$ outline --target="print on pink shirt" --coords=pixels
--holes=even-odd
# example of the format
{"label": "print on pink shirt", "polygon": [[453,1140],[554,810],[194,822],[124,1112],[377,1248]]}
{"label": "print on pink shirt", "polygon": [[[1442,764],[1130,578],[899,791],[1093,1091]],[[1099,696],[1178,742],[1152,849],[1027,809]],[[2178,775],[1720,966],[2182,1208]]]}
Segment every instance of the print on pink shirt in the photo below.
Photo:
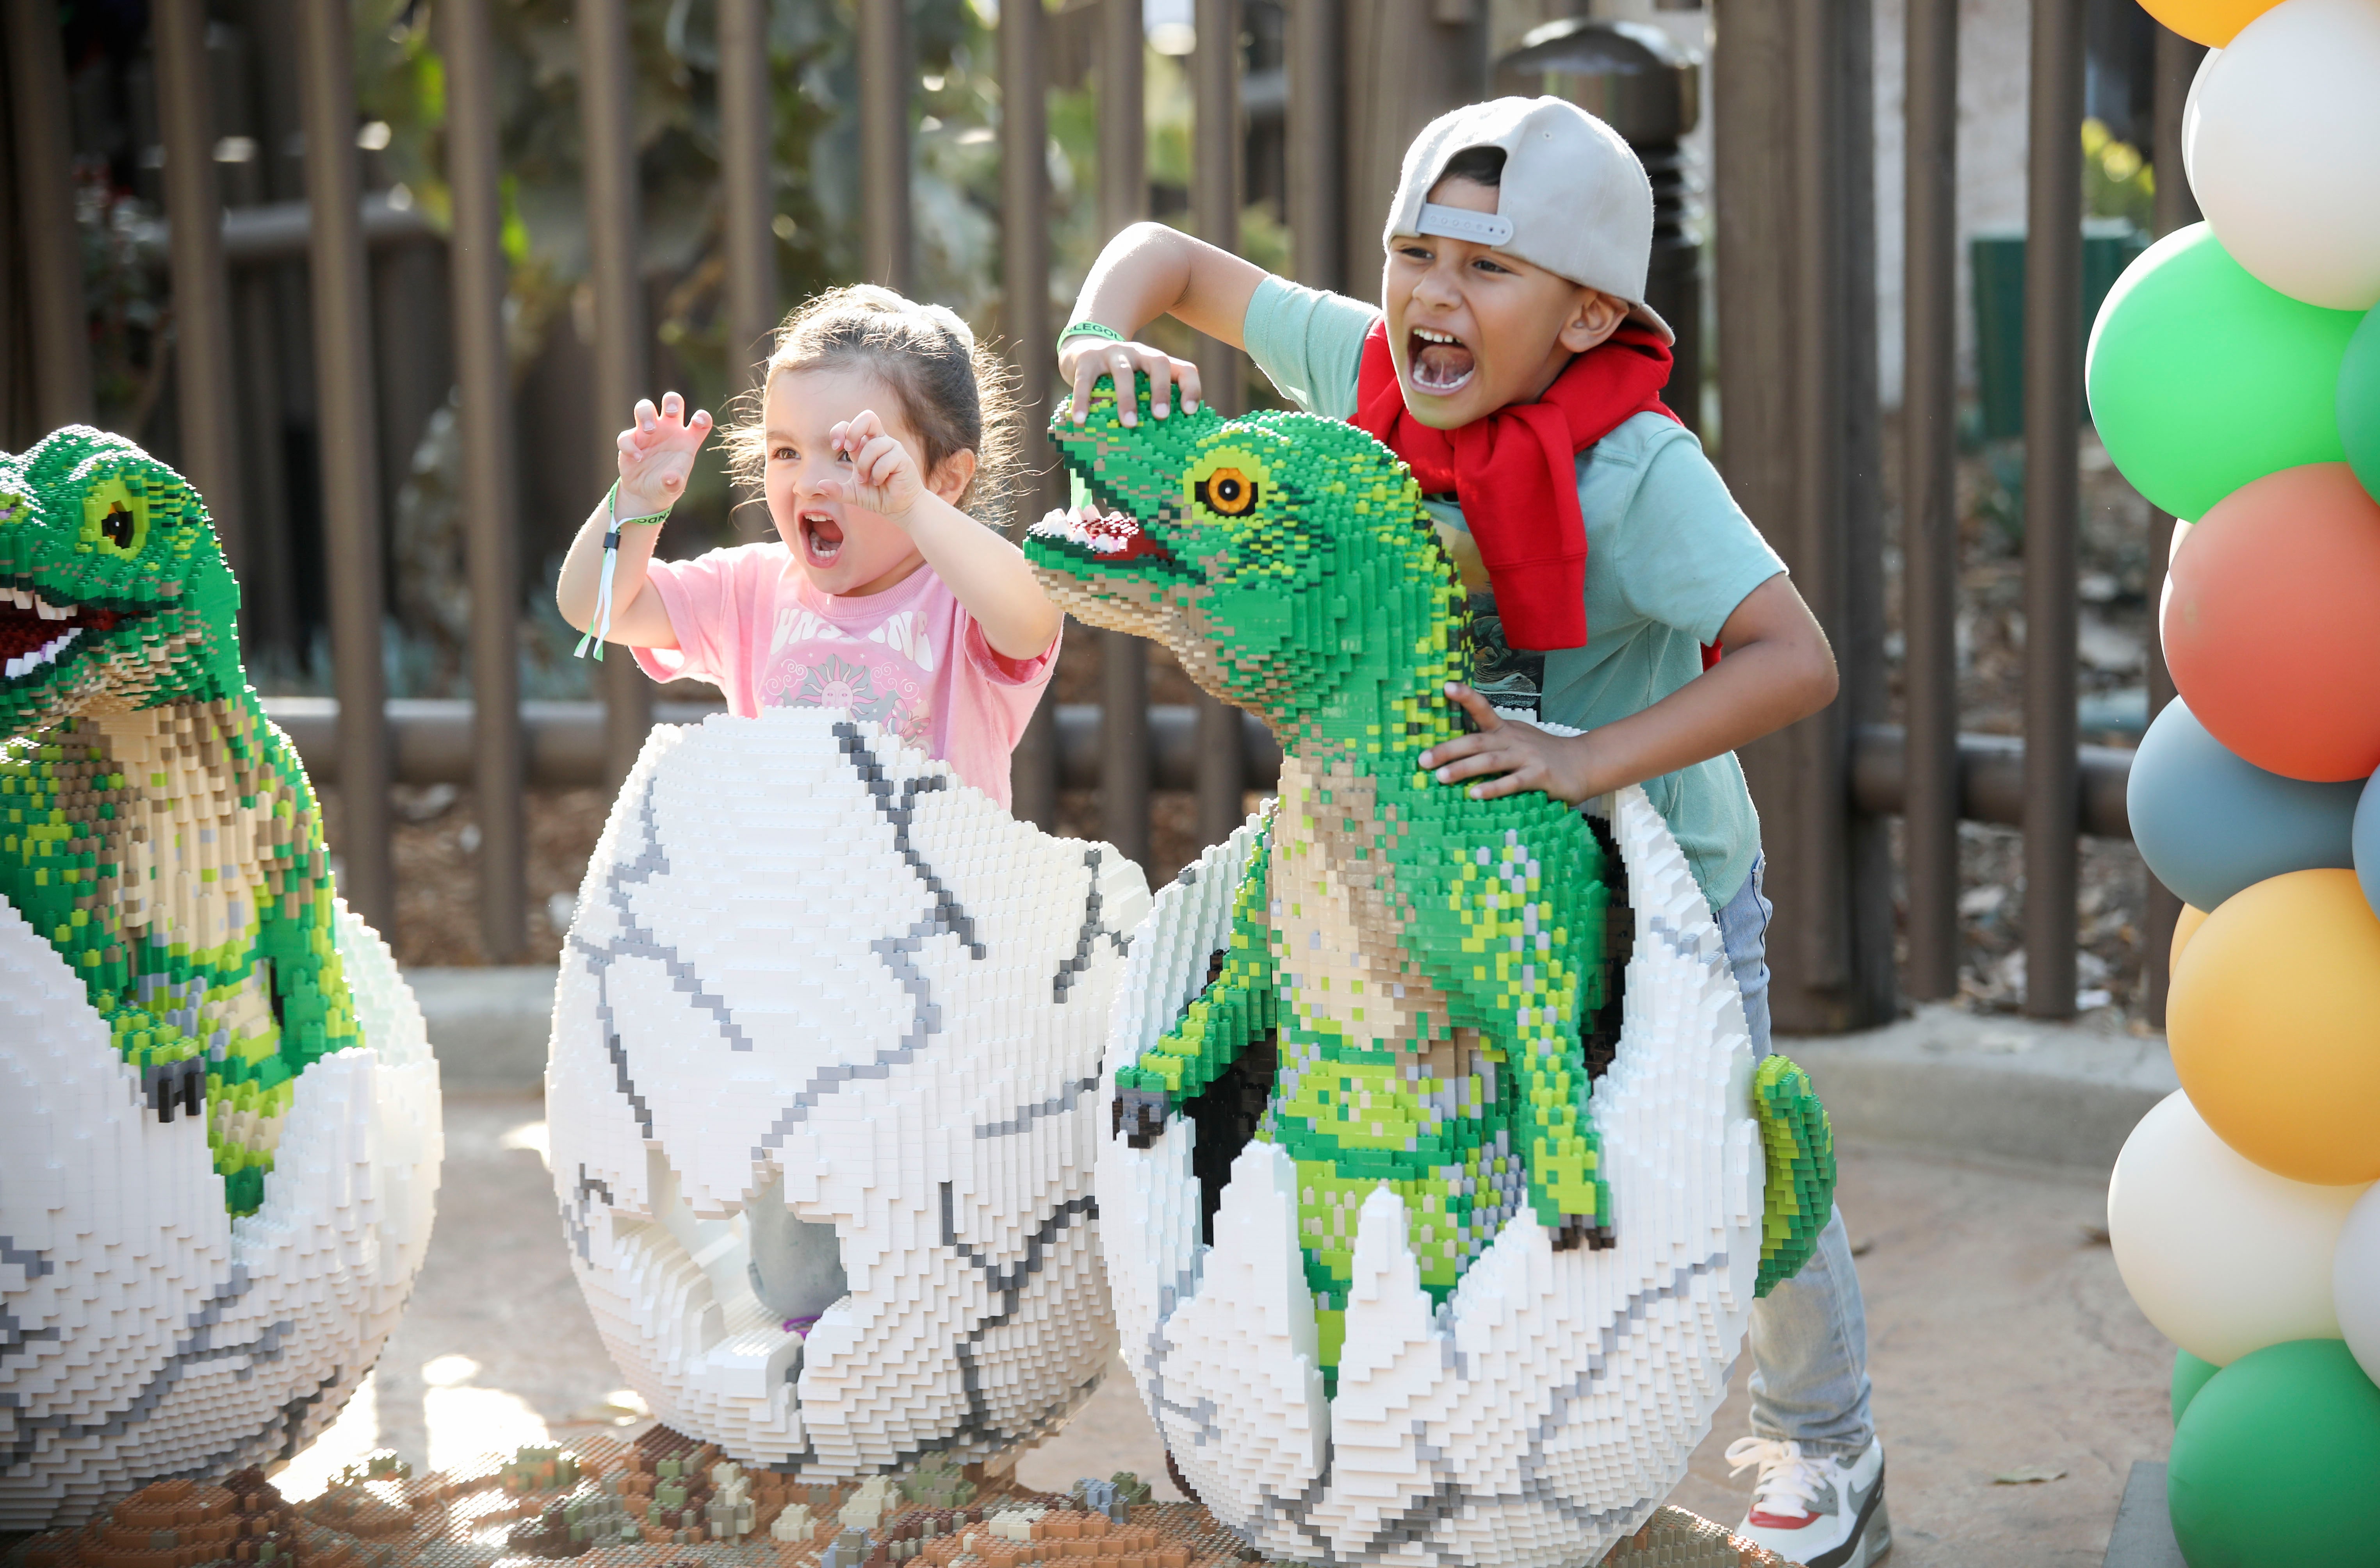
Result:
{"label": "print on pink shirt", "polygon": [[[842,711],[856,718],[878,723],[913,744],[927,745],[932,730],[934,655],[923,615],[915,611],[898,612],[856,642],[848,633],[800,604],[780,605],[772,629],[771,645],[757,693],[761,706],[814,706]],[[886,652],[876,654],[868,644],[884,646]]]}

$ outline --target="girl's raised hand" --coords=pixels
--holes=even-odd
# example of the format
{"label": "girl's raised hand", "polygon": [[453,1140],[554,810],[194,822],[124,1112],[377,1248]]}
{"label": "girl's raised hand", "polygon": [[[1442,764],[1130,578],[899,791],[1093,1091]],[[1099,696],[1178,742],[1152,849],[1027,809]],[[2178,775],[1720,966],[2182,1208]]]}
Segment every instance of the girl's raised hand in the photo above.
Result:
{"label": "girl's raised hand", "polygon": [[926,487],[916,461],[906,447],[889,434],[877,412],[868,408],[830,429],[830,439],[836,453],[847,458],[850,466],[845,477],[820,481],[820,492],[897,522],[905,518]]}
{"label": "girl's raised hand", "polygon": [[617,514],[623,519],[665,513],[685,492],[697,452],[712,427],[711,415],[698,409],[689,419],[683,398],[674,391],[666,393],[658,410],[649,398],[636,405],[634,425],[617,437],[619,490]]}

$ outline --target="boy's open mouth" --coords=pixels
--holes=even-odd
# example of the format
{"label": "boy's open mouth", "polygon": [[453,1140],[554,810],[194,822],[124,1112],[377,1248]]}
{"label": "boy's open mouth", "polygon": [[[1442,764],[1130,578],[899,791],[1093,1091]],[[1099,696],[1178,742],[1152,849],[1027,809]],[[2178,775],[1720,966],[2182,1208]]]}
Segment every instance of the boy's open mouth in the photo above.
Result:
{"label": "boy's open mouth", "polygon": [[822,513],[804,513],[799,519],[799,529],[805,558],[812,565],[829,565],[838,559],[844,539],[843,529],[837,520]]}
{"label": "boy's open mouth", "polygon": [[1411,383],[1418,390],[1435,394],[1451,393],[1467,383],[1476,367],[1473,351],[1453,334],[1415,326],[1409,331],[1407,361]]}

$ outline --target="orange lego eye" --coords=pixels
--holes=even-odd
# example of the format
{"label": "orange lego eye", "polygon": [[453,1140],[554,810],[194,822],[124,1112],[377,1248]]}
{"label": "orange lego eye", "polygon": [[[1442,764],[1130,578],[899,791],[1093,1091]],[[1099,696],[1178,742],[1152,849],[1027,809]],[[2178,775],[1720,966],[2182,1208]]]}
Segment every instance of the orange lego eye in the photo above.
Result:
{"label": "orange lego eye", "polygon": [[1220,516],[1235,517],[1246,515],[1257,504],[1258,490],[1257,481],[1238,468],[1220,468],[1197,485],[1197,497],[1203,505]]}

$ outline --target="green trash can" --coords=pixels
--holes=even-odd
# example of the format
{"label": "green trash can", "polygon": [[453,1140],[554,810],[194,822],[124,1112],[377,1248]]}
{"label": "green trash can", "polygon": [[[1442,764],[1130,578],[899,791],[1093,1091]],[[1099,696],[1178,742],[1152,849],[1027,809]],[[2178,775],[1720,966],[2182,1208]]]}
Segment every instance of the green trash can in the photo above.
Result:
{"label": "green trash can", "polygon": [[[2022,436],[2023,425],[2025,237],[2020,232],[1976,235],[1971,241],[1973,309],[1982,432],[1986,441]],[[2121,273],[2151,244],[2149,236],[2125,219],[2092,219],[2084,221],[2082,272],[2082,338],[2086,345],[2098,310]],[[2078,358],[2075,373],[2080,378],[2082,365]]]}

